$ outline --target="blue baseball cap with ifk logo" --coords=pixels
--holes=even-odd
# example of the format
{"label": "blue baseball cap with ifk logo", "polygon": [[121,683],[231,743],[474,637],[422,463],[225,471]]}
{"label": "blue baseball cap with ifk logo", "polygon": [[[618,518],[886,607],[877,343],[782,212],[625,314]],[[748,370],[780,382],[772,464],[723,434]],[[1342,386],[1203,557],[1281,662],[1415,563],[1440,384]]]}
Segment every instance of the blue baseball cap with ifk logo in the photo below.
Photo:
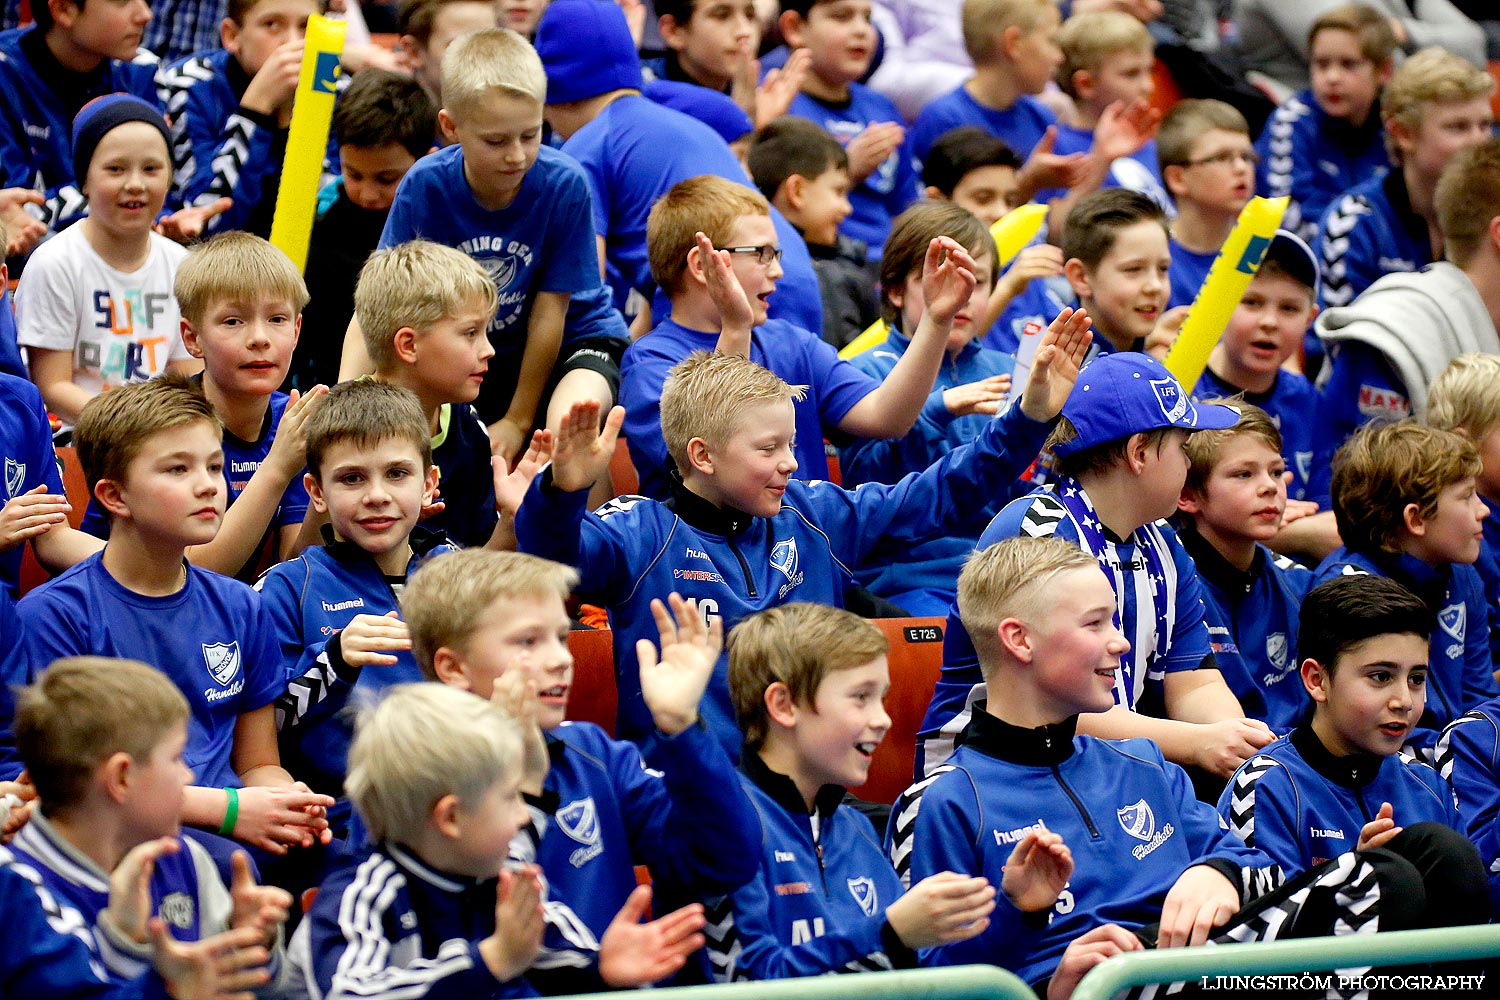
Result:
{"label": "blue baseball cap with ifk logo", "polygon": [[1083,370],[1061,413],[1076,429],[1077,436],[1052,448],[1054,455],[1064,456],[1138,433],[1169,427],[1178,427],[1188,431],[1222,429],[1233,426],[1241,415],[1232,407],[1219,404],[1196,404],[1163,364],[1148,355],[1123,351],[1098,357]]}

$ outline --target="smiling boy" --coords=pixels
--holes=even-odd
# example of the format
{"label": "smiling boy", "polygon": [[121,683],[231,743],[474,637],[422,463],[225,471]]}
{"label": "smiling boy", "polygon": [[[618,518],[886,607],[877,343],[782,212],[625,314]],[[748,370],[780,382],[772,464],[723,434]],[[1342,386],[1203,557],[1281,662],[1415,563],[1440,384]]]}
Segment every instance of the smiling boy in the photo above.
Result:
{"label": "smiling boy", "polygon": [[1419,598],[1391,579],[1362,575],[1335,578],[1313,588],[1302,605],[1299,634],[1300,680],[1312,702],[1311,718],[1249,760],[1235,775],[1219,801],[1219,812],[1245,842],[1266,852],[1289,877],[1346,852],[1382,846],[1405,829],[1427,820],[1463,830],[1449,787],[1431,766],[1398,753],[1425,708],[1429,638],[1435,624],[1432,612]]}
{"label": "smiling boy", "polygon": [[1167,219],[1159,205],[1143,194],[1120,187],[1093,192],[1078,201],[1068,213],[1063,243],[1064,275],[1094,324],[1096,350],[1101,353],[1142,350],[1163,315],[1169,297],[1172,260]]}

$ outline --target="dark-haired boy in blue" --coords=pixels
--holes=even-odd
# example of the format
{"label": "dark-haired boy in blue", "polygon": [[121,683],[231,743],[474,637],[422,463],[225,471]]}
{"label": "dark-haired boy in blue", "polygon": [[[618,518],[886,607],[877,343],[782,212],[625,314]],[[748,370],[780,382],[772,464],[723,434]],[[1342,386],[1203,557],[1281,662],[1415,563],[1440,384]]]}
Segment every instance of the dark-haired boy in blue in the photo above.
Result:
{"label": "dark-haired boy in blue", "polygon": [[1451,790],[1434,769],[1399,752],[1425,707],[1429,639],[1435,618],[1424,602],[1392,579],[1363,575],[1332,578],[1310,591],[1302,606],[1298,638],[1299,672],[1297,679],[1312,700],[1311,717],[1241,766],[1219,799],[1219,814],[1246,843],[1265,852],[1291,877],[1347,852],[1381,847],[1408,827],[1427,821],[1462,830]]}
{"label": "dark-haired boy in blue", "polygon": [[1444,725],[1497,694],[1489,641],[1489,611],[1482,580],[1473,564],[1479,556],[1487,508],[1476,492],[1476,478],[1482,467],[1474,444],[1462,436],[1409,421],[1365,426],[1340,448],[1333,461],[1332,504],[1343,546],[1326,557],[1315,572],[1315,585],[1340,576],[1368,574],[1393,578],[1420,597],[1437,617],[1431,635],[1425,710],[1413,719],[1406,743],[1430,761],[1431,749]]}

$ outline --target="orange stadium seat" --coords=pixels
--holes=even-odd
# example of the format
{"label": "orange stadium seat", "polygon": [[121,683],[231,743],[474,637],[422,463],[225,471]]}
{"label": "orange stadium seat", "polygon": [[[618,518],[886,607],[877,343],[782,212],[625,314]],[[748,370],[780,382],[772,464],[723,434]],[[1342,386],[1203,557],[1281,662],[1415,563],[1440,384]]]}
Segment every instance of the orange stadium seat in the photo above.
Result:
{"label": "orange stadium seat", "polygon": [[866,801],[890,803],[911,784],[914,768],[916,736],[932,695],[942,665],[944,618],[925,618],[878,619],[874,621],[890,643],[889,660],[891,688],[884,702],[892,721],[891,728],[874,754],[867,783],[849,791]]}
{"label": "orange stadium seat", "polygon": [[568,646],[574,660],[574,674],[568,701],[567,719],[594,722],[613,735],[617,711],[617,691],[613,667],[612,644],[612,633],[609,629],[596,630],[573,630],[569,636]]}
{"label": "orange stadium seat", "polygon": [[639,493],[639,477],[630,457],[627,443],[623,435],[617,439],[615,451],[610,463],[609,470],[614,494],[618,496],[625,495],[634,495]]}

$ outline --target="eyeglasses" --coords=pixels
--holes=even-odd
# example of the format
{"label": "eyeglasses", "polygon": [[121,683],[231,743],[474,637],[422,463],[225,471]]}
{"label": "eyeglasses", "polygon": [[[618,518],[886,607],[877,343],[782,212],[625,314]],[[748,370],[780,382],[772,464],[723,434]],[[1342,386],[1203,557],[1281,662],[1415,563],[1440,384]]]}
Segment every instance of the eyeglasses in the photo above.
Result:
{"label": "eyeglasses", "polygon": [[1211,165],[1216,166],[1230,166],[1238,161],[1242,161],[1253,168],[1260,162],[1261,157],[1254,150],[1228,150],[1196,160],[1190,160],[1186,162],[1185,166]]}
{"label": "eyeglasses", "polygon": [[768,266],[774,261],[781,261],[783,254],[783,249],[769,244],[757,246],[747,246],[716,248],[721,251],[732,254],[755,254],[757,262],[763,266]]}

